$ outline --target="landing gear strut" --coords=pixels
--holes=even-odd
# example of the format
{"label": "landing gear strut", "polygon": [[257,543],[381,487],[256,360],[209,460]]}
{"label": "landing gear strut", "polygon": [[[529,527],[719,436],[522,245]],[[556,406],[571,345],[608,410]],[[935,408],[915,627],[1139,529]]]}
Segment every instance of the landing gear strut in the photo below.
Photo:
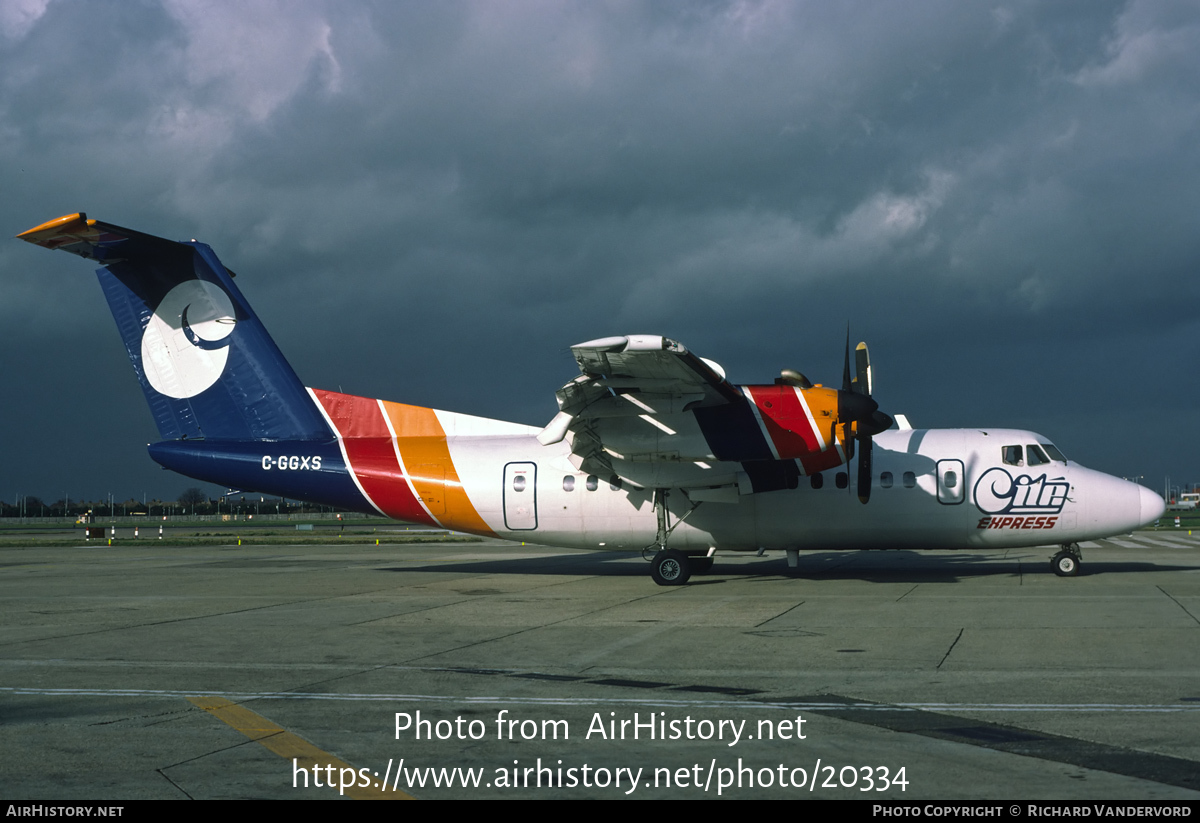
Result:
{"label": "landing gear strut", "polygon": [[667,504],[667,489],[655,489],[653,503],[657,518],[657,530],[655,540],[647,549],[657,549],[652,559],[651,577],[656,583],[664,586],[685,584],[693,572],[702,573],[706,572],[712,567],[712,557],[699,557],[693,559],[683,552],[667,548],[667,542],[671,532],[691,514],[699,504],[695,504],[677,520],[674,525],[669,525],[669,510]]}
{"label": "landing gear strut", "polygon": [[1081,556],[1078,544],[1064,544],[1062,550],[1052,558],[1051,565],[1055,574],[1061,577],[1069,577],[1078,575],[1081,562]]}

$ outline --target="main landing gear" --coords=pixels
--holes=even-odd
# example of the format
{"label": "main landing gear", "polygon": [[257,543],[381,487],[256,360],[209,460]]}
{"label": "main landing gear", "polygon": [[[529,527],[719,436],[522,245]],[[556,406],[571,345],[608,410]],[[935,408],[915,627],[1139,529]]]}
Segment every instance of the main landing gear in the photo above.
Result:
{"label": "main landing gear", "polygon": [[672,531],[692,513],[699,504],[695,504],[676,520],[675,525],[668,525],[669,511],[667,504],[667,489],[656,489],[654,495],[654,506],[658,521],[658,526],[655,542],[646,549],[657,549],[652,559],[651,577],[659,586],[684,585],[692,574],[704,574],[712,568],[713,560],[712,556],[692,555],[667,547],[667,541]]}
{"label": "main landing gear", "polygon": [[698,555],[689,555],[677,550],[664,548],[658,551],[652,559],[651,577],[658,585],[682,585],[688,581],[693,574],[704,574],[712,569],[714,558],[710,556]]}
{"label": "main landing gear", "polygon": [[653,557],[651,575],[653,580],[659,585],[667,586],[672,585],[682,585],[687,582],[692,572],[688,556],[678,551],[670,549],[662,549]]}
{"label": "main landing gear", "polygon": [[1081,562],[1081,556],[1078,544],[1064,544],[1062,550],[1052,558],[1051,565],[1055,574],[1061,577],[1069,577],[1078,575]]}

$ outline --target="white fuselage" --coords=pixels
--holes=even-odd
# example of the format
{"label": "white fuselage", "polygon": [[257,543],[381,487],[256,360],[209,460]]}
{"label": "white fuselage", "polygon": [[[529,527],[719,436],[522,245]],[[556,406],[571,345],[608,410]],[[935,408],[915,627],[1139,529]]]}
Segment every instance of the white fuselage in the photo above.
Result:
{"label": "white fuselage", "polygon": [[[1127,532],[1162,513],[1162,500],[1141,486],[1068,462],[1053,461],[1034,466],[1004,464],[1002,446],[1045,443],[1046,439],[1026,431],[989,429],[914,430],[890,430],[875,436],[872,497],[866,506],[855,496],[855,472],[844,466],[824,473],[820,489],[807,477],[800,477],[797,488],[693,503],[684,489],[667,490],[671,547],[690,551],[780,549],[955,549],[1065,544]],[[450,437],[448,444],[463,487],[481,517],[498,536],[520,541],[582,548],[641,549],[654,543],[658,526],[652,490],[580,473],[570,460],[571,450],[564,444],[541,446],[532,435]],[[736,474],[737,465],[711,465],[714,476]]]}

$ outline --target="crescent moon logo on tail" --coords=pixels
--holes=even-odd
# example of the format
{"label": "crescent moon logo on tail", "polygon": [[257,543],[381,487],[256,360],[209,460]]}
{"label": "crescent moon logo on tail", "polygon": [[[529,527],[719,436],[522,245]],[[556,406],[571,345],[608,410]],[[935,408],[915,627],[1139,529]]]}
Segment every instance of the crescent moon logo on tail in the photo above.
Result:
{"label": "crescent moon logo on tail", "polygon": [[[223,347],[228,344],[223,339],[229,334],[228,330],[220,339],[205,339],[195,332],[188,320],[188,314],[191,304],[185,306],[181,314],[181,326],[184,333],[190,343],[197,347],[208,351],[212,351]],[[231,317],[219,317],[214,321],[219,324],[226,324],[231,326],[237,321]]]}
{"label": "crescent moon logo on tail", "polygon": [[155,310],[143,333],[141,351],[143,371],[149,384],[161,394],[178,399],[193,397],[211,387],[223,374],[228,357],[229,338],[236,325],[235,311],[228,294],[215,283],[194,279],[179,284],[169,291]]}

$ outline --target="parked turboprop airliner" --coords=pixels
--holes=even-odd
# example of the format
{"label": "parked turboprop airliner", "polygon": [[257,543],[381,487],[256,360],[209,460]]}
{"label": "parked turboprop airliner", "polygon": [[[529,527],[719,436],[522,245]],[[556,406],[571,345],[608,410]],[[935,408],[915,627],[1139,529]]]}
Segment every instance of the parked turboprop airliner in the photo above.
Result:
{"label": "parked turboprop airliner", "polygon": [[866,344],[858,344],[852,377],[848,342],[841,390],[814,385],[801,373],[786,369],[772,385],[734,385],[719,365],[660,335],[630,335],[594,340],[571,347],[581,373],[557,392],[559,412],[544,429],[303,386],[209,246],[196,242],[175,242],[87,218],[82,212],[56,219],[18,235],[25,241],[91,258],[162,438],[148,452],[163,466],[197,479],[477,534],[556,546],[653,550],[652,577],[662,585],[680,584],[711,567],[715,551],[785,550],[793,567],[801,549],[979,549],[1057,545],[1051,568],[1062,577],[1078,573],[1080,541],[1126,532],[1160,517],[1165,504],[1147,488],[1070,463],[1047,438],[1031,432],[1003,429],[921,430],[881,412],[871,394],[871,371]]}

